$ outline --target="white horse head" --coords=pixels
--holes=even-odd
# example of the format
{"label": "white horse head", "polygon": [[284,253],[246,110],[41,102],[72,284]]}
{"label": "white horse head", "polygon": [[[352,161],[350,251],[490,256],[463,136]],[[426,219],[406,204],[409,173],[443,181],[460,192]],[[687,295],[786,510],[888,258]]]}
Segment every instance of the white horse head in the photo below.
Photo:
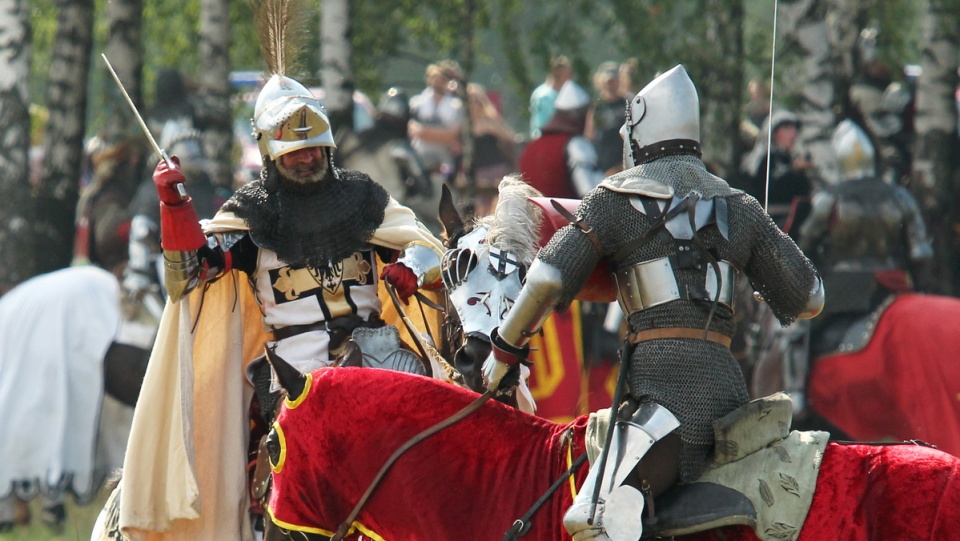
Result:
{"label": "white horse head", "polygon": [[526,271],[536,255],[539,246],[542,211],[528,199],[541,196],[538,191],[514,175],[507,175],[499,184],[499,200],[493,215],[479,219],[470,227],[464,227],[461,221],[455,226],[447,226],[450,246],[443,259],[442,276],[450,304],[457,314],[462,340],[454,355],[454,365],[463,375],[467,385],[475,390],[482,391],[481,366],[490,351],[490,333],[499,324],[519,295]]}

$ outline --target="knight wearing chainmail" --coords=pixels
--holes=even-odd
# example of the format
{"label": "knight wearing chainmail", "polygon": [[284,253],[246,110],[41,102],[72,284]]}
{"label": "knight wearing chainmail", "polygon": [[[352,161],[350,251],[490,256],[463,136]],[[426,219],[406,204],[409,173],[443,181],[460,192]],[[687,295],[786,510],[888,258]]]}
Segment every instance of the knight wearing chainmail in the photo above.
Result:
{"label": "knight wearing chainmail", "polygon": [[[851,120],[844,120],[836,127],[831,143],[840,168],[841,182],[825,188],[814,197],[811,215],[800,231],[800,244],[822,272],[825,285],[832,292],[820,318],[813,322],[811,330],[811,352],[814,357],[853,347],[846,331],[888,303],[896,293],[914,290],[915,281],[924,281],[933,252],[917,202],[904,187],[888,182],[876,174],[876,151],[865,131]],[[857,332],[858,342],[870,337]]]}
{"label": "knight wearing chainmail", "polygon": [[[260,178],[240,188],[201,229],[189,199],[184,201],[173,186],[186,182],[178,167],[161,161],[153,175],[161,200],[162,241],[166,263],[165,283],[173,301],[233,268],[246,274],[261,306],[264,324],[274,334],[267,346],[305,373],[331,364],[355,329],[383,327],[377,290],[377,258],[392,262],[400,251],[400,258],[386,267],[381,278],[394,285],[405,301],[420,287],[439,280],[440,242],[421,225],[409,209],[398,204],[383,188],[364,173],[337,168],[331,159],[335,144],[325,111],[307,88],[289,77],[274,74],[260,92],[255,107],[254,129],[265,161]],[[270,384],[270,365],[263,360],[250,368],[263,407],[271,411],[274,400],[266,399],[261,386]]]}
{"label": "knight wearing chainmail", "polygon": [[[609,177],[584,197],[571,224],[559,230],[537,256],[519,298],[493,336],[494,352],[483,369],[491,387],[497,387],[511,366],[525,360],[528,341],[555,307],[568,305],[603,259],[615,279],[618,299],[628,320],[632,350],[624,360],[633,411],[627,419],[617,420],[608,463],[596,462],[563,521],[574,540],[609,539],[608,525],[630,535],[616,539],[640,539],[644,498],[655,496],[675,483],[697,480],[714,445],[713,422],[748,402],[747,387],[729,346],[734,331],[733,294],[737,277],[743,272],[783,324],[816,315],[823,301],[821,282],[813,266],[755,199],[708,172],[700,158],[699,105],[696,89],[682,66],[677,66],[653,80],[631,100],[622,130],[625,171]],[[594,518],[591,502],[595,489],[599,497]]]}
{"label": "knight wearing chainmail", "polygon": [[439,284],[442,243],[368,175],[335,166],[333,132],[325,109],[305,86],[288,75],[309,20],[297,11],[301,6],[287,0],[261,0],[254,14],[268,76],[255,102],[252,124],[263,162],[260,177],[237,190],[210,220],[200,223],[176,156],[160,162],[152,175],[160,201],[160,233],[168,298],[132,425],[119,498],[119,527],[129,538],[174,539],[251,539],[263,521],[259,502],[266,489],[250,461],[258,456],[259,431],[279,405],[280,388],[264,355],[265,348],[305,373],[334,364],[342,350],[349,347],[350,359],[366,365],[373,357],[389,369],[387,362],[415,363],[426,371],[428,366],[401,343],[397,328],[384,323],[378,284],[390,284],[400,300],[406,301],[422,287]]}

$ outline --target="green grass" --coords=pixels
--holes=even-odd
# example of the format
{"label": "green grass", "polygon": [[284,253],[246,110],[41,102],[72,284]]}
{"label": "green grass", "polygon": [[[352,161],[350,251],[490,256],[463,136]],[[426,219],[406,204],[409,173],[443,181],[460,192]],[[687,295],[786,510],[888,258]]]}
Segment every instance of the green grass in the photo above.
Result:
{"label": "green grass", "polygon": [[109,491],[105,487],[96,499],[86,506],[77,506],[69,495],[66,499],[66,520],[62,531],[58,531],[44,524],[40,519],[40,497],[33,499],[29,504],[32,519],[30,525],[15,527],[12,531],[5,534],[0,534],[0,541],[88,541],[97,517],[109,495]]}

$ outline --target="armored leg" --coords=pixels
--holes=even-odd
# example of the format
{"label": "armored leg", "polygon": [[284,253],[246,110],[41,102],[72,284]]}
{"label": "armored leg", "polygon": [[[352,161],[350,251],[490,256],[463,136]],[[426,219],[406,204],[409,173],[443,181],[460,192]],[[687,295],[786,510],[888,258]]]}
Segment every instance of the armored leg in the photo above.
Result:
{"label": "armored leg", "polygon": [[[635,541],[640,539],[642,532],[642,513],[644,506],[644,494],[626,482],[642,459],[656,442],[663,439],[679,426],[679,422],[669,410],[655,403],[644,403],[628,421],[620,421],[616,423],[607,461],[604,471],[600,471],[601,460],[593,464],[583,485],[563,518],[564,527],[575,541]],[[591,517],[592,499],[597,484],[601,485],[595,511]]]}

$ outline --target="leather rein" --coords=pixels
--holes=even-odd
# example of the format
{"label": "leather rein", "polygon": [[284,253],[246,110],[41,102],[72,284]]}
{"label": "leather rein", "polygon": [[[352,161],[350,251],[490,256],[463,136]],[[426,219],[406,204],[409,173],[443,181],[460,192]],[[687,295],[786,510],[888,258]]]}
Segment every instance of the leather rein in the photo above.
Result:
{"label": "leather rein", "polygon": [[349,532],[359,513],[365,505],[380,482],[395,462],[409,449],[438,432],[462,420],[477,410],[497,393],[497,389],[490,389],[474,400],[455,414],[424,430],[413,437],[396,450],[386,461],[367,489],[348,516],[340,526],[335,534],[331,537],[331,541],[341,541]]}
{"label": "leather rein", "polygon": [[[383,465],[360,499],[332,537],[330,541],[341,541],[349,532],[355,520],[383,478],[400,456],[419,443],[440,431],[460,421],[473,413],[497,394],[497,389],[490,389],[453,415],[420,432],[406,442],[391,455]],[[387,289],[395,306],[424,360],[425,365],[429,368],[429,361],[419,333],[407,316],[394,288],[387,283]],[[428,305],[443,311],[441,307],[428,302]],[[427,299],[418,296],[418,300],[423,301]]]}

